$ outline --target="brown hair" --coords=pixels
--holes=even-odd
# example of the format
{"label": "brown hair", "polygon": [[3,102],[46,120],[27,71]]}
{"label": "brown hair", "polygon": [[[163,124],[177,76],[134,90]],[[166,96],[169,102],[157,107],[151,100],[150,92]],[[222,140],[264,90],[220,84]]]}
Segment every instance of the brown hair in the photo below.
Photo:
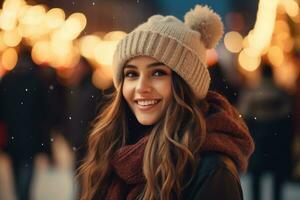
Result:
{"label": "brown hair", "polygon": [[[186,187],[189,183],[193,175],[199,159],[198,154],[200,148],[205,138],[206,129],[203,115],[198,102],[194,94],[184,80],[175,73],[172,73],[172,85],[173,99],[162,118],[155,124],[150,132],[149,138],[145,149],[143,165],[143,170],[146,180],[146,184],[143,192],[140,196],[140,199],[148,200],[159,199],[163,200],[182,199],[182,195]],[[126,144],[128,133],[128,119],[127,114],[130,112],[122,94],[122,83],[116,90],[111,99],[96,120],[88,140],[88,154],[84,163],[79,170],[79,176],[82,177],[82,184],[83,188],[81,200],[91,200],[95,198],[99,198],[103,199],[110,182],[110,174],[109,163],[113,154],[117,149]]]}

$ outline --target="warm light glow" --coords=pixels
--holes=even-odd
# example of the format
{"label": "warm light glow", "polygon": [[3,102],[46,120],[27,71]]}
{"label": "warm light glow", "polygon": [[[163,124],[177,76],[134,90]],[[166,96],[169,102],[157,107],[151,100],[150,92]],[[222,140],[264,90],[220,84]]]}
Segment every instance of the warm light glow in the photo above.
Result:
{"label": "warm light glow", "polygon": [[100,89],[106,89],[113,85],[112,76],[109,74],[107,74],[106,70],[101,67],[101,68],[96,69],[93,73],[92,77],[92,81],[95,86]]}
{"label": "warm light glow", "polygon": [[19,33],[17,29],[14,29],[10,31],[5,31],[3,35],[3,40],[4,44],[10,47],[14,47],[18,45],[21,41],[22,40],[22,36]]}
{"label": "warm light glow", "polygon": [[17,24],[17,20],[18,14],[22,8],[26,5],[26,2],[22,0],[4,0],[2,8],[4,9],[1,11],[0,18],[0,27],[4,30],[11,30],[15,28]]}
{"label": "warm light glow", "polygon": [[299,12],[299,8],[298,3],[294,0],[281,0],[280,3],[283,4],[284,7],[286,12],[289,16],[293,17],[297,16]]}
{"label": "warm light glow", "polygon": [[60,27],[64,22],[65,18],[65,14],[63,10],[59,8],[54,8],[50,10],[49,10],[46,15],[46,24],[49,29],[55,29]]}
{"label": "warm light glow", "polygon": [[71,68],[78,64],[80,59],[80,57],[79,50],[75,48],[72,48],[68,54],[57,54],[53,52],[55,59],[51,60],[50,65],[56,68]]}
{"label": "warm light glow", "polygon": [[86,24],[86,16],[81,13],[74,13],[67,19],[63,25],[57,32],[57,33],[59,36],[61,38],[65,40],[73,40],[77,38],[80,34],[83,29],[85,28]]}
{"label": "warm light glow", "polygon": [[46,10],[44,6],[38,5],[34,5],[36,6],[32,6],[25,10],[20,17],[19,22],[22,24],[33,26],[41,24],[44,20],[46,15]]}
{"label": "warm light glow", "polygon": [[89,36],[84,36],[80,38],[79,42],[79,46],[82,57],[83,56],[90,59],[94,58],[94,54],[96,46],[101,42],[101,40],[98,36],[92,35],[87,35]]}
{"label": "warm light glow", "polygon": [[49,63],[52,59],[53,58],[52,55],[50,43],[49,41],[40,41],[36,43],[35,43],[32,49],[31,55],[34,62],[39,65],[44,64],[45,64]]}
{"label": "warm light glow", "polygon": [[218,55],[216,50],[214,49],[210,49],[206,51],[206,63],[209,67],[212,66],[218,62]]}
{"label": "warm light glow", "polygon": [[260,0],[259,3],[256,22],[253,30],[248,33],[247,39],[249,42],[249,48],[254,49],[260,54],[262,54],[262,53],[270,43],[272,36],[276,17],[276,13],[278,2],[278,0]]}
{"label": "warm light glow", "polygon": [[238,53],[242,48],[243,38],[240,33],[233,31],[225,34],[224,41],[225,46],[230,52],[234,53]]}
{"label": "warm light glow", "polygon": [[4,43],[3,38],[4,33],[2,32],[0,32],[0,52],[4,51],[7,47],[8,46]]}
{"label": "warm light glow", "polygon": [[25,4],[26,6],[26,2],[23,0],[5,0],[3,3],[3,7],[2,5],[3,10],[5,10],[15,13],[17,13],[21,7],[22,8]]}
{"label": "warm light glow", "polygon": [[103,40],[108,41],[118,41],[122,39],[122,38],[126,36],[126,33],[122,31],[113,31],[111,32],[110,32],[106,34],[105,35],[103,38]]}
{"label": "warm light glow", "polygon": [[289,37],[284,43],[283,50],[286,52],[291,52],[293,49],[295,43],[293,38]]}
{"label": "warm light glow", "polygon": [[274,32],[284,32],[289,33],[290,31],[290,30],[289,26],[287,22],[283,20],[277,20],[275,24],[275,28]]}
{"label": "warm light glow", "polygon": [[6,70],[11,70],[16,66],[18,59],[18,55],[16,49],[12,48],[7,48],[9,49],[6,49],[3,53],[1,57],[1,63],[2,67]]}
{"label": "warm light glow", "polygon": [[113,58],[113,54],[116,48],[118,41],[102,41],[96,46],[95,51],[95,58],[98,63],[102,65],[107,65],[111,66],[112,64]]}
{"label": "warm light glow", "polygon": [[260,56],[257,56],[257,52],[253,51],[253,49],[245,48],[247,49],[242,50],[239,55],[238,60],[241,67],[247,71],[254,71],[259,67],[261,60]]}
{"label": "warm light glow", "polygon": [[73,45],[71,41],[60,40],[56,38],[52,38],[51,43],[51,49],[53,53],[59,56],[67,56],[65,55],[69,54],[73,47]]}
{"label": "warm light glow", "polygon": [[6,30],[11,30],[15,28],[17,23],[17,19],[15,13],[7,12],[9,11],[2,10],[0,14],[0,25],[1,29]]}
{"label": "warm light glow", "polygon": [[277,46],[274,46],[270,47],[267,55],[269,60],[271,63],[273,65],[277,67],[281,66],[284,60],[284,57],[282,49]]}

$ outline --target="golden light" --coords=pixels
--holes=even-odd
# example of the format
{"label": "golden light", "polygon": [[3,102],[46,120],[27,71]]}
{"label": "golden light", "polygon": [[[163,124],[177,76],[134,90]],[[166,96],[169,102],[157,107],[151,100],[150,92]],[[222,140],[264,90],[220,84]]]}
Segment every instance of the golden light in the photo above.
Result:
{"label": "golden light", "polygon": [[1,29],[6,30],[11,30],[15,28],[17,24],[17,18],[15,14],[8,11],[2,10],[0,14],[0,25]]}
{"label": "golden light", "polygon": [[0,18],[0,27],[4,30],[11,30],[15,28],[17,24],[17,20],[19,11],[26,5],[26,2],[22,0],[4,0],[2,8],[4,9],[1,11]]}
{"label": "golden light", "polygon": [[105,90],[103,89],[108,89],[113,84],[112,77],[101,67],[95,70],[92,75],[92,81],[95,86],[100,89]]}
{"label": "golden light", "polygon": [[4,43],[3,38],[4,33],[2,32],[0,32],[0,52],[4,51],[7,47],[8,46]]}
{"label": "golden light", "polygon": [[284,44],[283,49],[285,52],[291,52],[293,49],[295,43],[293,38],[290,37],[286,40],[285,40]]}
{"label": "golden light", "polygon": [[104,35],[103,40],[108,41],[118,41],[120,40],[127,35],[125,32],[121,31],[114,31],[110,32]]}
{"label": "golden light", "polygon": [[273,46],[271,47],[270,47],[267,55],[269,60],[273,66],[277,67],[281,66],[284,60],[284,57],[282,49],[277,46]]}
{"label": "golden light", "polygon": [[55,58],[56,59],[51,60],[50,64],[52,67],[59,68],[72,68],[79,63],[80,57],[79,50],[76,48],[72,48],[68,54],[56,54],[54,51],[53,54]]}
{"label": "golden light", "polygon": [[63,25],[65,18],[65,14],[63,10],[59,8],[55,8],[51,9],[47,12],[45,20],[46,20],[46,26],[50,29],[54,29],[58,28]]}
{"label": "golden light", "polygon": [[40,41],[36,43],[35,43],[32,49],[31,55],[34,62],[39,65],[48,64],[52,59],[53,58],[51,50],[51,46],[49,41]]}
{"label": "golden light", "polygon": [[254,49],[260,54],[262,54],[262,53],[266,48],[270,44],[273,32],[276,17],[276,13],[279,0],[271,0],[273,1],[265,0],[260,0],[259,2],[257,15],[257,19],[254,26],[253,30],[248,33],[247,39],[249,43],[249,48]]}
{"label": "golden light", "polygon": [[94,58],[94,52],[97,45],[101,42],[101,38],[95,35],[87,35],[89,36],[84,36],[80,38],[79,42],[79,46],[81,55],[85,57],[90,59]]}
{"label": "golden light", "polygon": [[19,22],[26,25],[33,26],[41,24],[43,22],[46,15],[46,10],[44,6],[40,5],[36,5],[28,8],[23,12],[19,19]]}
{"label": "golden light", "polygon": [[0,63],[0,81],[1,79],[4,75],[5,75],[6,71],[1,65]]}
{"label": "golden light", "polygon": [[32,26],[21,24],[18,26],[18,30],[20,34],[22,37],[27,38],[33,38],[42,37],[44,35],[48,34],[48,28],[43,23],[41,24]]}
{"label": "golden light", "polygon": [[247,71],[254,71],[259,67],[261,60],[260,56],[257,55],[257,51],[256,53],[253,49],[247,48],[241,51],[238,57],[238,60],[241,67]]}
{"label": "golden light", "polygon": [[243,38],[240,33],[233,31],[226,33],[224,39],[224,44],[228,51],[232,52],[233,53],[239,53],[237,52],[241,51],[243,42]]}
{"label": "golden light", "polygon": [[51,42],[51,49],[54,54],[63,56],[68,55],[71,51],[73,47],[72,41],[70,41],[60,40],[56,38],[52,38],[50,44]]}
{"label": "golden light", "polygon": [[10,31],[4,31],[3,38],[3,40],[4,44],[10,47],[14,47],[18,45],[19,45],[20,41],[21,43],[22,37],[19,33],[17,29],[14,29]]}
{"label": "golden light", "polygon": [[118,41],[102,41],[96,46],[94,54],[97,62],[102,65],[107,65],[111,66],[112,64],[113,58],[113,54],[116,48]]}
{"label": "golden light", "polygon": [[275,28],[274,32],[284,32],[289,33],[290,31],[290,30],[289,26],[287,22],[283,20],[277,20],[275,23]]}
{"label": "golden light", "polygon": [[1,63],[2,67],[6,70],[11,70],[16,66],[18,59],[18,55],[16,49],[12,48],[7,48],[9,49],[6,49],[3,53],[1,57]]}
{"label": "golden light", "polygon": [[295,87],[295,84],[297,80],[298,76],[298,66],[295,66],[293,62],[284,62],[284,67],[278,67],[274,68],[274,76],[276,83],[283,87],[287,88],[291,88]]}
{"label": "golden light", "polygon": [[5,0],[3,3],[3,7],[2,5],[3,10],[7,10],[11,12],[17,13],[25,4],[26,6],[26,2],[23,0]]}
{"label": "golden light", "polygon": [[73,40],[77,38],[80,34],[83,29],[85,28],[86,24],[86,18],[84,14],[80,13],[74,13],[67,19],[63,25],[57,32],[57,33],[59,36],[61,38],[65,40]]}
{"label": "golden light", "polygon": [[290,16],[293,17],[297,16],[299,12],[299,8],[298,3],[294,0],[281,0],[281,3],[283,3],[286,13]]}

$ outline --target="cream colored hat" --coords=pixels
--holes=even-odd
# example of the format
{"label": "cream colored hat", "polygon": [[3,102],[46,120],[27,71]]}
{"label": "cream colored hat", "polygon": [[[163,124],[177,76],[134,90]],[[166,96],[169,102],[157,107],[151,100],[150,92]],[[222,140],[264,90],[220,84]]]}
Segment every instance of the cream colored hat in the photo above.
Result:
{"label": "cream colored hat", "polygon": [[223,34],[223,25],[219,16],[206,6],[196,5],[194,9],[186,13],[184,19],[184,23],[173,16],[167,16],[155,15],[149,18],[148,21],[140,25],[120,41],[117,46],[113,59],[113,77],[114,85],[118,86],[123,79],[123,67],[128,60],[134,57],[142,55],[152,57],[168,66],[175,72],[184,79],[198,98],[202,99],[206,96],[210,82],[210,76],[206,64],[206,50],[210,48],[214,48]]}

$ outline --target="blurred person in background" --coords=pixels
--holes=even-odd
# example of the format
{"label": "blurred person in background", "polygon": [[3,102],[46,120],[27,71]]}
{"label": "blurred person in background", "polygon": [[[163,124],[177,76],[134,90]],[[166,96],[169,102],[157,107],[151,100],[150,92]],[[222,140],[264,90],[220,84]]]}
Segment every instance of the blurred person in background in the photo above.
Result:
{"label": "blurred person in background", "polygon": [[20,200],[28,200],[33,168],[33,162],[37,154],[42,153],[50,154],[49,135],[47,123],[46,96],[47,91],[39,74],[40,70],[32,61],[29,52],[24,51],[20,53],[18,62],[15,68],[4,76],[0,83],[0,100],[1,98],[0,108],[2,115],[2,122],[6,125],[7,143],[3,151],[8,154],[12,162],[14,177],[14,181],[16,189],[17,197]]}
{"label": "blurred person in background", "polygon": [[219,16],[208,8],[197,5],[194,9],[186,14],[184,23],[173,16],[154,15],[130,33],[119,42],[114,55],[114,70],[113,77],[116,90],[111,97],[111,102],[107,103],[95,122],[89,138],[89,146],[85,162],[80,169],[80,174],[83,179],[83,185],[82,200],[101,199],[111,200],[124,199],[130,200],[137,199],[239,199],[243,199],[238,172],[246,171],[248,159],[254,148],[253,142],[246,126],[230,103],[220,94],[209,91],[210,78],[205,61],[206,49],[213,48],[221,37],[223,30],[223,26]]}
{"label": "blurred person in background", "polygon": [[70,146],[70,147],[75,154],[75,167],[78,167],[85,154],[86,150],[85,148],[86,146],[88,131],[90,129],[90,125],[92,121],[96,116],[99,107],[101,102],[102,91],[94,86],[91,80],[92,76],[92,68],[86,60],[82,58],[79,63],[75,67],[71,68],[63,69],[66,76],[62,77],[59,77],[60,86],[56,87],[56,89],[60,90],[59,101],[57,101],[56,109],[59,113],[58,130],[64,137]]}
{"label": "blurred person in background", "polygon": [[291,97],[283,90],[278,87],[274,81],[273,76],[273,68],[267,63],[263,63],[261,67],[261,81],[254,88],[242,90],[239,102],[239,110],[247,123],[254,139],[256,146],[255,152],[250,160],[249,169],[252,176],[252,187],[254,200],[260,199],[261,195],[261,180],[264,173],[268,172],[272,173],[273,179],[273,188],[272,186],[273,198],[276,200],[282,199],[282,187],[285,180],[289,177],[291,169],[291,150],[292,134],[291,103]]}

